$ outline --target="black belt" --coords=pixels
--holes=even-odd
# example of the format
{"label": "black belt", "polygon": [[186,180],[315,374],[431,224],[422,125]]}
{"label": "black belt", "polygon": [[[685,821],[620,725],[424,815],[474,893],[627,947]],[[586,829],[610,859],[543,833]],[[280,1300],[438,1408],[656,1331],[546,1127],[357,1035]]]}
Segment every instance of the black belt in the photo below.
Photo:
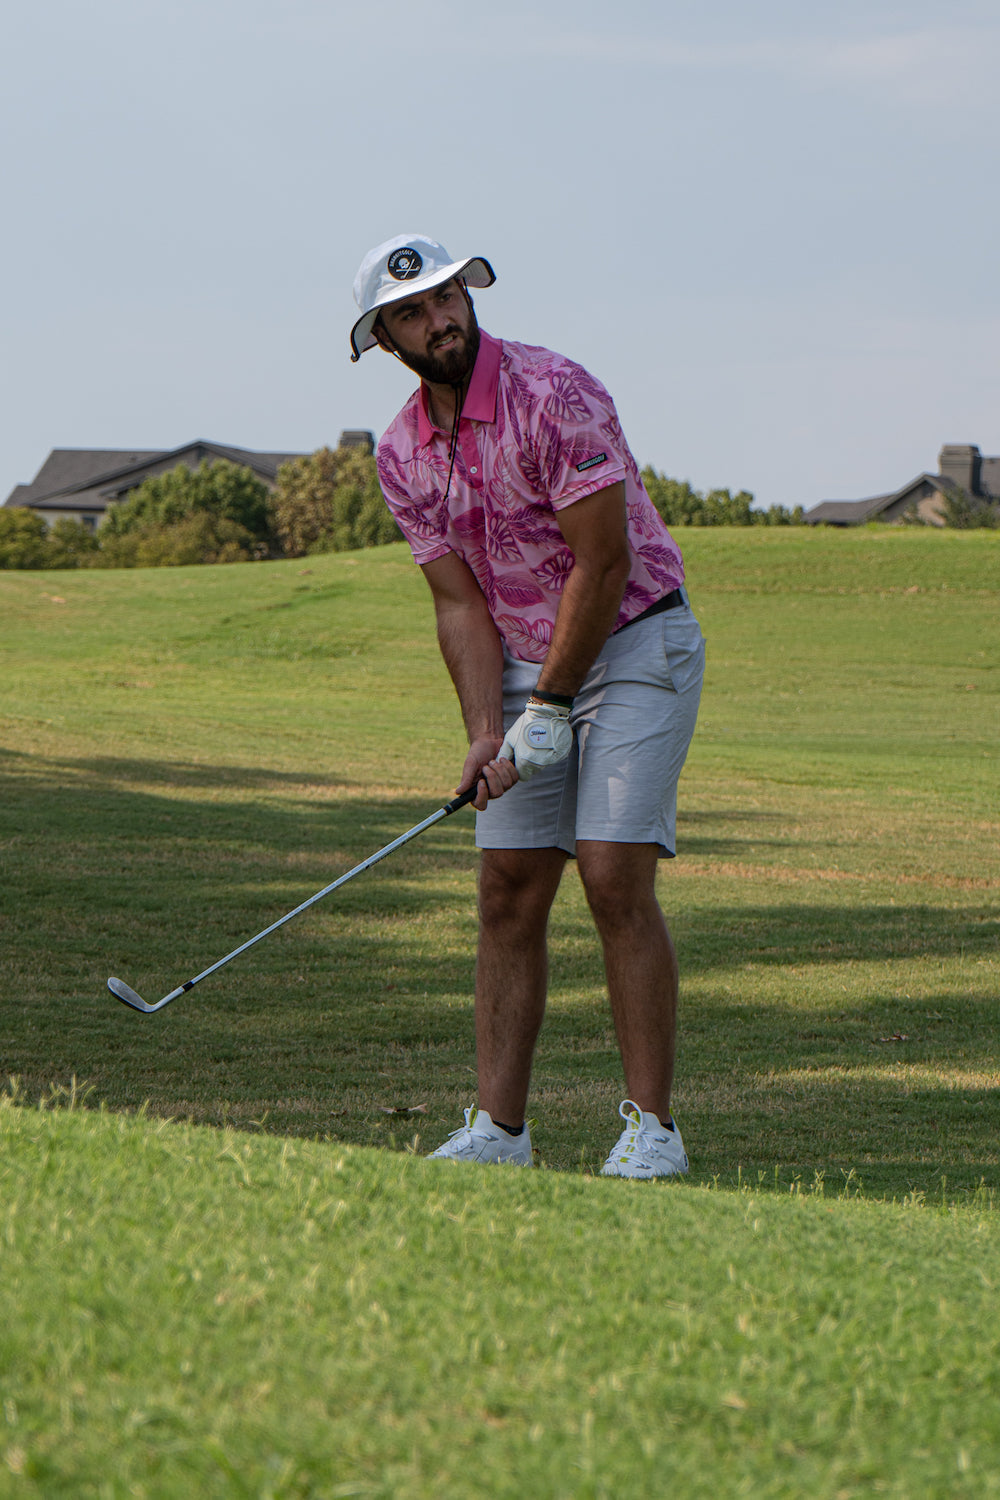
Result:
{"label": "black belt", "polygon": [[684,605],[685,601],[682,591],[678,588],[665,595],[613,632],[616,635],[626,628],[661,613]]}

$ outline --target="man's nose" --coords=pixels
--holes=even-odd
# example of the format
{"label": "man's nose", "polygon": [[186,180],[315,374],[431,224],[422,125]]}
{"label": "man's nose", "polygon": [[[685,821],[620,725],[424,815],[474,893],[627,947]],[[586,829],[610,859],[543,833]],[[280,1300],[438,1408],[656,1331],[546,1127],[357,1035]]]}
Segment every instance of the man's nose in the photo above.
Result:
{"label": "man's nose", "polygon": [[428,331],[433,335],[443,332],[447,327],[451,326],[454,321],[450,310],[432,304],[428,311]]}

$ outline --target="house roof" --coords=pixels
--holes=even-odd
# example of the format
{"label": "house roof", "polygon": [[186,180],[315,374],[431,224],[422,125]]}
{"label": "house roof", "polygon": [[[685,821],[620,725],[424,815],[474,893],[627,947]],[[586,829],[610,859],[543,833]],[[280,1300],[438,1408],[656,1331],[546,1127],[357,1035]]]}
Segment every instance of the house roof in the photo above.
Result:
{"label": "house roof", "polygon": [[895,497],[891,496],[880,496],[858,501],[824,501],[805,512],[803,518],[806,523],[815,524],[861,524],[886,506]]}
{"label": "house roof", "polygon": [[28,505],[57,493],[64,493],[96,480],[99,476],[121,469],[127,464],[133,466],[144,464],[161,456],[163,450],[97,450],[53,449],[30,484],[18,484],[7,498],[6,505]]}
{"label": "house roof", "polygon": [[951,486],[937,474],[923,472],[895,492],[856,501],[825,501],[805,512],[802,520],[809,524],[857,525],[876,518],[890,508],[905,500],[914,492],[928,485],[942,494],[950,493]]}
{"label": "house roof", "polygon": [[16,486],[6,500],[5,505],[37,509],[102,508],[139,483],[152,468],[162,471],[184,461],[197,464],[204,460],[223,460],[249,467],[263,478],[274,480],[280,465],[301,455],[287,452],[258,452],[202,440],[196,440],[171,450],[123,450],[57,449],[52,451],[31,483]]}

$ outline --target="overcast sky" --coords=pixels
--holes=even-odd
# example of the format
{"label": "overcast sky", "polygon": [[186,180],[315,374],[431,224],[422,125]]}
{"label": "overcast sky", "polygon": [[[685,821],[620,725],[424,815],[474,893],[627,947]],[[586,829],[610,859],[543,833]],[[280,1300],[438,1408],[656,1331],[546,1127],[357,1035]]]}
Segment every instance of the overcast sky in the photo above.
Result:
{"label": "overcast sky", "polygon": [[497,0],[483,7],[447,0],[385,6],[321,0],[38,0],[6,9],[0,28],[2,359],[0,379],[0,498],[34,474],[52,447],[169,448],[198,437],[264,450],[313,450],[354,426],[382,431],[412,386],[409,375],[377,350],[351,366],[352,278],[366,249],[398,231],[429,233],[455,256],[486,255],[499,281],[476,300],[488,331],[556,348],[585,364],[611,388],[636,458],[699,488],[748,487],[763,506],[888,492],[936,462],[943,442],[972,442],[1000,454],[1000,104],[1000,5],[990,0],[619,0]]}

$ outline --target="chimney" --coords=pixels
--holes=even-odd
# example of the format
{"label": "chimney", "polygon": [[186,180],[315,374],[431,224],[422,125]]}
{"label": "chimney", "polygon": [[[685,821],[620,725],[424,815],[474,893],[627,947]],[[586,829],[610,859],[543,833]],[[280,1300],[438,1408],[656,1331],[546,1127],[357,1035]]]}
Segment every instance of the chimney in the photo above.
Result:
{"label": "chimney", "polygon": [[949,444],[942,447],[939,456],[939,476],[949,484],[973,496],[981,494],[981,454],[977,445],[969,445]]}
{"label": "chimney", "polygon": [[374,434],[369,430],[345,430],[340,433],[338,447],[343,448],[359,448],[368,454],[374,453],[375,445]]}

